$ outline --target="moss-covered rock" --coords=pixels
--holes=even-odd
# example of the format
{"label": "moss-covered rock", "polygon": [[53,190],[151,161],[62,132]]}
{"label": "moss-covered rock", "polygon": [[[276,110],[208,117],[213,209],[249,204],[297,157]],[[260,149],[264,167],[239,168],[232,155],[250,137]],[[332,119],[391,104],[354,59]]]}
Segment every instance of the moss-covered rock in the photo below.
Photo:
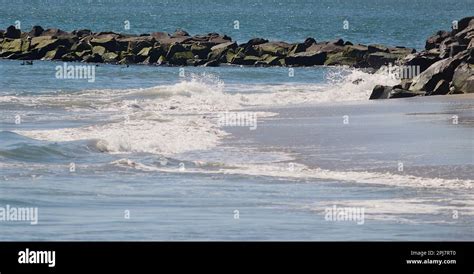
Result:
{"label": "moss-covered rock", "polygon": [[107,49],[107,51],[116,52],[124,50],[126,50],[128,46],[128,42],[118,42],[115,37],[114,35],[103,35],[101,36],[92,38],[89,43],[93,46],[101,46]]}
{"label": "moss-covered rock", "polygon": [[1,57],[5,57],[12,54],[22,52],[22,40],[20,39],[11,39],[8,38],[4,39],[1,45],[1,49],[0,54]]}
{"label": "moss-covered rock", "polygon": [[43,58],[41,59],[46,60],[54,60],[61,59],[64,55],[68,53],[68,49],[64,46],[60,45],[62,46],[58,46],[57,48],[47,52]]}
{"label": "moss-covered rock", "polygon": [[279,56],[274,56],[270,54],[266,54],[261,57],[261,59],[255,64],[261,65],[276,66],[280,65],[280,60],[283,58]]}
{"label": "moss-covered rock", "polygon": [[344,52],[340,52],[338,53],[329,55],[324,63],[324,65],[332,66],[337,65],[354,66],[357,62],[356,58],[352,57],[348,57],[344,55]]}
{"label": "moss-covered rock", "polygon": [[368,52],[368,47],[363,45],[349,45],[344,47],[343,56],[347,57],[351,57],[360,60],[362,60],[364,57]]}
{"label": "moss-covered rock", "polygon": [[170,64],[183,66],[188,64],[188,62],[186,61],[194,59],[194,56],[192,52],[190,51],[185,51],[183,52],[176,52],[169,61]]}
{"label": "moss-covered rock", "polygon": [[192,45],[191,48],[192,53],[196,56],[196,55],[201,59],[206,59],[211,50],[207,45],[199,43],[196,43]]}
{"label": "moss-covered rock", "polygon": [[255,48],[259,53],[261,55],[266,54],[270,54],[274,56],[286,56],[288,53],[291,46],[290,44],[283,42],[270,42],[261,44],[255,46]]}
{"label": "moss-covered rock", "polygon": [[106,48],[102,46],[94,46],[92,49],[92,53],[94,54],[98,54],[102,56],[103,55],[107,52]]}
{"label": "moss-covered rock", "polygon": [[211,48],[211,52],[208,54],[207,59],[212,60],[218,60],[222,62],[229,62],[229,58],[227,58],[227,52],[233,50],[237,49],[237,44],[238,43],[229,41],[229,42],[219,44],[219,45],[214,46]]}
{"label": "moss-covered rock", "polygon": [[102,55],[104,62],[111,63],[119,62],[118,61],[119,59],[119,55],[117,53],[113,52],[107,52]]}

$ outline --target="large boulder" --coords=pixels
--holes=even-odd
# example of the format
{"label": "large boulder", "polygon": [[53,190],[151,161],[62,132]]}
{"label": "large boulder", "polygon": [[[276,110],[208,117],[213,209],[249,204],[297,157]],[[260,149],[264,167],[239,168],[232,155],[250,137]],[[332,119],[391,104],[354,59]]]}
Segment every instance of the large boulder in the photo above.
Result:
{"label": "large boulder", "polygon": [[131,37],[119,38],[117,39],[118,43],[123,43],[123,45],[127,44],[127,46],[126,51],[130,53],[135,54],[139,53],[143,48],[152,47],[153,47],[156,42],[155,38],[151,36],[138,36],[136,37]]}
{"label": "large boulder", "polygon": [[408,55],[403,59],[400,61],[400,65],[409,66],[415,66],[420,67],[420,72],[424,71],[433,64],[440,60],[439,56],[439,52],[435,51],[434,52],[430,50],[431,51],[423,51],[421,52]]}
{"label": "large boulder", "polygon": [[278,66],[282,65],[282,57],[278,56],[274,56],[270,54],[263,54],[265,55],[261,56],[260,60],[255,63],[255,65],[260,66]]}
{"label": "large boulder", "polygon": [[102,55],[102,57],[106,63],[115,63],[119,61],[119,55],[117,53],[113,52],[107,52]]}
{"label": "large boulder", "polygon": [[211,49],[208,44],[205,44],[200,42],[196,42],[191,45],[191,49],[192,53],[200,59],[207,59],[208,54],[210,53]]}
{"label": "large boulder", "polygon": [[[372,53],[371,53],[366,56],[366,60],[369,66],[373,68],[379,68],[385,65],[392,64],[393,64],[399,59],[399,55],[380,51]],[[369,47],[369,53],[370,51],[370,45]]]}
{"label": "large boulder", "polygon": [[225,35],[221,35],[217,33],[209,33],[205,35],[196,35],[187,39],[185,43],[200,43],[200,45],[204,45],[210,47],[220,44],[225,43],[232,41],[231,37]]}
{"label": "large boulder", "polygon": [[449,91],[450,93],[449,82],[443,79],[441,79],[435,86],[433,90],[428,92],[427,95],[445,95],[449,93]]}
{"label": "large boulder", "polygon": [[391,86],[377,85],[376,85],[373,90],[369,98],[369,100],[380,99],[388,99],[392,88]]}
{"label": "large boulder", "polygon": [[9,26],[6,30],[4,37],[7,38],[13,39],[17,39],[21,37],[21,30],[15,28],[17,27],[14,26]]}
{"label": "large boulder", "polygon": [[467,45],[461,43],[459,39],[455,37],[448,37],[440,43],[439,48],[440,54],[440,58],[443,59],[449,57],[451,57],[464,50],[467,48]]}
{"label": "large boulder", "polygon": [[363,59],[368,52],[368,47],[364,45],[348,45],[344,47],[343,56],[348,57],[354,58],[359,60]]}
{"label": "large boulder", "polygon": [[473,37],[474,39],[474,19],[472,19],[465,23],[467,24],[463,29],[459,28],[455,33],[454,37],[463,44],[469,44],[470,41]]}
{"label": "large boulder", "polygon": [[460,53],[454,57],[441,60],[435,63],[426,70],[412,80],[414,81],[410,87],[410,91],[426,91],[430,92],[434,90],[439,81],[443,79],[449,82],[452,78],[455,68],[468,56],[467,52],[462,52],[464,53]]}
{"label": "large boulder", "polygon": [[[31,41],[30,48],[34,51],[37,56],[37,58],[41,58],[45,56],[46,53],[55,49],[59,47],[59,46],[63,46],[66,48],[71,48],[72,44],[72,41],[68,39],[59,39],[55,38],[52,36],[38,36],[40,37],[35,37],[31,39]],[[51,52],[50,55],[52,54]]]}
{"label": "large boulder", "polygon": [[69,52],[67,47],[61,45],[56,48],[50,51],[48,51],[42,59],[45,60],[56,60],[60,59]]}
{"label": "large boulder", "polygon": [[93,54],[97,54],[102,56],[103,55],[107,52],[107,49],[105,47],[101,46],[93,46],[92,51]]}
{"label": "large boulder", "polygon": [[164,54],[165,53],[161,47],[145,47],[147,48],[143,48],[140,52],[135,55],[134,62],[138,62],[138,63],[142,62],[148,64],[152,64],[157,62],[160,56]]}
{"label": "large boulder", "polygon": [[323,52],[327,54],[327,55],[332,54],[338,53],[344,51],[344,44],[342,39],[340,39],[335,41],[329,42],[325,42],[314,44],[313,44],[307,48],[306,47],[306,52]]}
{"label": "large boulder", "polygon": [[458,21],[458,28],[453,30],[453,32],[451,32],[455,35],[464,30],[473,24],[474,16],[469,16],[471,17],[465,17]]}
{"label": "large boulder", "polygon": [[257,55],[259,54],[257,50],[255,48],[256,46],[261,44],[268,43],[269,41],[265,39],[261,38],[255,38],[251,39],[246,43],[239,45],[239,48],[243,48],[243,53],[247,55]]}
{"label": "large boulder", "polygon": [[22,39],[13,39],[5,38],[1,44],[0,58],[1,57],[7,57],[15,53],[23,52],[22,51]]}
{"label": "large boulder", "polygon": [[170,60],[176,53],[180,52],[184,52],[188,50],[183,45],[178,43],[173,43],[169,48],[165,56],[167,60]]}
{"label": "large boulder", "polygon": [[155,32],[151,34],[151,37],[155,38],[159,43],[168,46],[170,46],[174,44],[180,44],[186,42],[186,41],[191,39],[191,37],[186,32],[182,31],[177,31],[171,35],[165,32]]}
{"label": "large boulder", "polygon": [[90,44],[93,46],[99,46],[103,47],[109,51],[114,52],[126,50],[128,46],[128,42],[120,41],[118,41],[114,35],[106,34],[107,35],[102,35],[95,37],[90,40]]}
{"label": "large boulder", "polygon": [[261,44],[255,46],[255,48],[259,53],[259,55],[268,54],[270,54],[274,56],[285,56],[289,53],[288,52],[291,47],[291,45],[285,42],[269,42]]}
{"label": "large boulder", "polygon": [[356,58],[355,57],[351,57],[345,56],[344,52],[338,52],[340,53],[333,54],[328,56],[327,60],[325,61],[324,65],[332,66],[336,65],[353,66],[358,62]]}
{"label": "large boulder", "polygon": [[229,42],[231,41],[214,46],[211,48],[211,52],[208,54],[207,59],[212,60],[221,60],[224,62],[231,62],[228,60],[226,60],[226,56],[228,51],[230,50],[234,50],[238,47],[236,42]]}
{"label": "large boulder", "polygon": [[440,30],[436,33],[428,38],[426,41],[425,45],[425,49],[428,50],[435,48],[438,48],[441,42],[448,37],[449,37],[450,33],[449,32]]}
{"label": "large boulder", "polygon": [[44,31],[44,29],[40,26],[33,26],[32,30],[27,34],[31,37],[37,37],[42,35]]}
{"label": "large boulder", "polygon": [[454,93],[474,93],[474,66],[473,64],[463,63],[457,67],[454,73],[452,81],[452,85]]}
{"label": "large boulder", "polygon": [[184,66],[189,64],[189,60],[190,61],[194,59],[194,56],[192,52],[190,51],[181,51],[174,53],[170,59],[169,57],[169,63],[173,65]]}
{"label": "large boulder", "polygon": [[414,91],[407,90],[395,88],[390,92],[389,99],[396,98],[406,98],[418,96],[424,96],[426,92],[422,92]]}
{"label": "large boulder", "polygon": [[306,66],[323,65],[325,61],[327,56],[327,52],[302,52],[298,53],[289,55],[285,58],[285,64],[289,66]]}
{"label": "large boulder", "polygon": [[421,92],[405,90],[400,88],[388,86],[378,85],[376,85],[373,90],[371,94],[369,99],[371,100],[378,99],[384,99],[401,98],[405,98],[425,95],[425,92]]}
{"label": "large boulder", "polygon": [[293,54],[306,51],[307,49],[308,48],[315,44],[317,44],[316,40],[314,38],[308,37],[303,43],[299,43],[292,46],[289,53],[292,54]]}

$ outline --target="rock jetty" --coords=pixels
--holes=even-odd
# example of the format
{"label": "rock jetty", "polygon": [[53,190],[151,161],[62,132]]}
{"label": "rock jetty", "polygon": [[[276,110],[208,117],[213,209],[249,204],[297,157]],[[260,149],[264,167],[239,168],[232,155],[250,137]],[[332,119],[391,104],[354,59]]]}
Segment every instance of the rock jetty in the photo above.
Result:
{"label": "rock jetty", "polygon": [[57,60],[71,62],[106,63],[115,64],[137,64],[183,66],[218,66],[222,64],[253,66],[282,66],[295,67],[299,66],[342,65],[364,68],[378,68],[414,53],[414,49],[399,47],[390,47],[382,45],[366,45],[356,44],[340,39],[330,41],[318,42],[312,38],[307,38],[303,43],[290,43],[279,41],[271,41],[261,38],[254,38],[243,44],[239,44],[230,37],[216,33],[192,36],[185,31],[179,29],[174,33],[157,32],[149,34],[133,35],[110,32],[100,32],[96,33],[86,29],[69,32],[58,29],[44,29],[40,26],[34,26],[30,32],[23,32],[10,25],[6,30],[0,30],[0,58],[24,60]]}
{"label": "rock jetty", "polygon": [[418,71],[420,74],[402,79],[398,85],[393,86],[377,85],[373,90],[370,99],[380,99],[422,96],[454,94],[474,93],[474,16],[464,18],[458,21],[455,28],[450,31],[438,31],[427,39],[424,50],[420,52],[411,54],[397,61],[398,68],[404,69],[408,67],[410,71]]}

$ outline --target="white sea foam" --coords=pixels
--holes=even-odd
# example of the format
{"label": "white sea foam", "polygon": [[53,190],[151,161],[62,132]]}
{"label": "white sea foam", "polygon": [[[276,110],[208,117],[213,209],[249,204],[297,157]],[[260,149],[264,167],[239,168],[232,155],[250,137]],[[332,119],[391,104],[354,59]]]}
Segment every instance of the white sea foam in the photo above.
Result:
{"label": "white sea foam", "polygon": [[[349,200],[325,202],[317,202],[310,205],[302,206],[302,209],[310,210],[323,216],[325,208],[335,205],[339,207],[349,207],[364,208],[365,218],[375,220],[400,222],[405,223],[455,223],[469,215],[469,218],[474,215],[474,204],[469,197],[459,197],[455,198],[407,198],[356,200]],[[430,215],[435,218],[420,218],[419,215]],[[462,207],[458,206],[462,203]]]}
{"label": "white sea foam", "polygon": [[[247,165],[243,164],[227,166],[218,170],[208,170],[196,168],[187,168],[185,172],[194,173],[199,173],[239,175],[261,176],[276,177],[302,180],[311,182],[311,179],[323,179],[323,180],[365,184],[398,187],[424,188],[437,189],[470,189],[474,188],[474,180],[430,178],[399,174],[362,171],[336,171],[317,168],[309,168],[304,165],[295,163],[287,164],[275,164],[257,164]],[[164,172],[176,172],[176,168],[169,168],[158,166],[146,166],[145,170],[150,171],[152,170]],[[133,165],[129,164],[127,166],[142,170],[143,165],[132,161]]]}
{"label": "white sea foam", "polygon": [[[244,111],[246,107],[273,106],[281,106],[294,104],[362,100],[367,99],[375,82],[380,82],[387,75],[369,74],[356,70],[336,70],[328,75],[329,82],[324,84],[258,85],[234,85],[226,86],[214,75],[194,75],[176,84],[159,86],[145,89],[113,90],[89,90],[71,94],[53,94],[38,96],[10,96],[2,99],[18,104],[62,107],[73,112],[87,112],[88,120],[94,119],[94,114],[99,123],[90,126],[75,128],[64,128],[48,130],[24,130],[15,132],[31,138],[50,141],[98,140],[97,145],[100,150],[112,153],[121,152],[143,152],[169,155],[188,151],[209,149],[216,146],[226,134],[217,124],[216,115],[226,111]],[[273,113],[258,112],[257,117],[262,118],[274,115]],[[359,80],[358,84],[353,82]]]}

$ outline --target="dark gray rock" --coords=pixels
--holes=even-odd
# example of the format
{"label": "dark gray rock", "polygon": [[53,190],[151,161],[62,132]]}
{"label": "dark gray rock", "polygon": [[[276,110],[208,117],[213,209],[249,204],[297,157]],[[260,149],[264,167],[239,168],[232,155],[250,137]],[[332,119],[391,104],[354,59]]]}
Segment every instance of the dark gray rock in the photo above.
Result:
{"label": "dark gray rock", "polygon": [[410,87],[410,91],[430,91],[434,90],[439,81],[443,79],[449,82],[451,81],[455,68],[461,63],[463,59],[467,58],[468,54],[467,52],[462,52],[454,57],[441,60],[435,63],[415,78],[413,79],[413,83]]}
{"label": "dark gray rock", "polygon": [[428,50],[439,47],[439,44],[450,35],[450,32],[440,30],[435,34],[429,37],[426,41],[425,45],[425,49]]}
{"label": "dark gray rock", "polygon": [[27,34],[31,37],[36,37],[41,36],[44,31],[44,29],[40,26],[33,26],[32,30]]}
{"label": "dark gray rock", "polygon": [[369,99],[371,100],[378,99],[384,99],[401,98],[405,98],[425,95],[425,92],[423,92],[411,91],[396,87],[395,85],[394,87],[388,86],[378,85],[374,87],[374,88]]}
{"label": "dark gray rock", "polygon": [[398,60],[399,56],[395,54],[384,52],[375,52],[367,55],[366,60],[370,67],[375,68],[379,68],[385,65],[392,64],[396,64],[394,63]]}
{"label": "dark gray rock", "polygon": [[420,68],[420,72],[424,71],[433,64],[440,60],[441,60],[439,56],[439,52],[435,51],[422,51],[422,52],[411,54],[407,56],[402,60],[401,60],[400,64],[406,66],[419,66]]}
{"label": "dark gray rock", "polygon": [[17,27],[14,26],[9,26],[6,30],[4,37],[7,38],[13,39],[17,39],[21,37],[21,30],[15,28]]}
{"label": "dark gray rock", "polygon": [[327,56],[326,52],[301,52],[296,54],[288,55],[285,59],[285,64],[289,66],[306,66],[323,65],[325,61]]}
{"label": "dark gray rock", "polygon": [[433,90],[433,91],[427,93],[427,95],[443,95],[448,94],[450,90],[449,86],[449,82],[443,79],[438,82]]}

